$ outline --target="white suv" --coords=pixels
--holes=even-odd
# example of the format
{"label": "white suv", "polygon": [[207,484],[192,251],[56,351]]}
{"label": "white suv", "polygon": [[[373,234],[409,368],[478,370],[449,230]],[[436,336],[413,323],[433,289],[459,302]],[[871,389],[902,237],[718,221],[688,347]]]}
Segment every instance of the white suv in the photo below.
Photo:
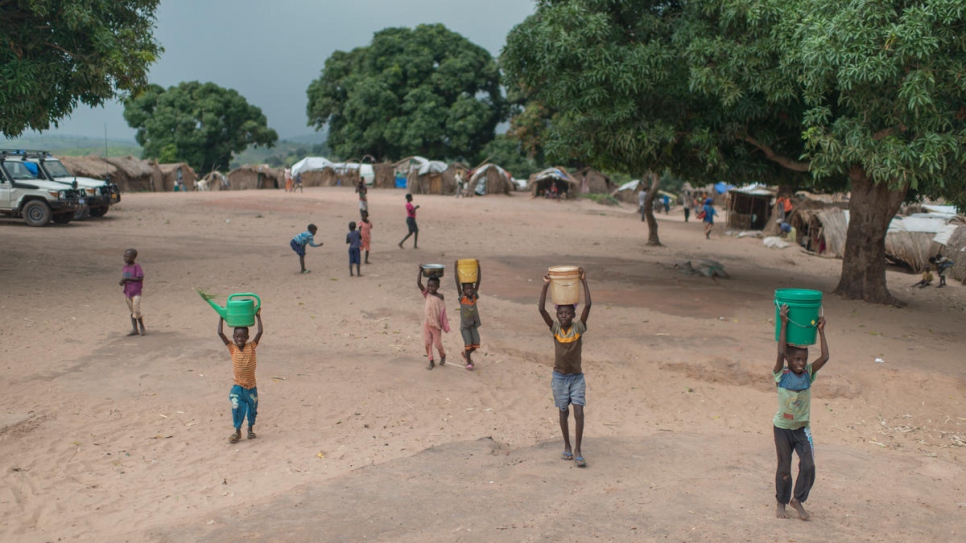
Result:
{"label": "white suv", "polygon": [[74,186],[44,179],[42,174],[34,168],[30,168],[18,157],[9,161],[7,151],[0,151],[0,214],[21,218],[30,226],[45,226],[52,220],[56,223],[65,224],[70,222],[79,208],[86,204],[82,193]]}

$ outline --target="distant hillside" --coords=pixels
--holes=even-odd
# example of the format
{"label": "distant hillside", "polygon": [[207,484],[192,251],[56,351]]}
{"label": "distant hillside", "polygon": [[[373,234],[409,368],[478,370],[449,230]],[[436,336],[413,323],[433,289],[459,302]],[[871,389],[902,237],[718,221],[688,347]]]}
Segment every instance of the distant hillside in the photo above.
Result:
{"label": "distant hillside", "polygon": [[88,155],[109,156],[124,156],[131,155],[141,157],[141,147],[132,140],[107,140],[105,150],[105,140],[83,136],[53,135],[37,134],[17,138],[0,140],[0,148],[9,149],[20,149],[43,150],[66,156],[84,156]]}

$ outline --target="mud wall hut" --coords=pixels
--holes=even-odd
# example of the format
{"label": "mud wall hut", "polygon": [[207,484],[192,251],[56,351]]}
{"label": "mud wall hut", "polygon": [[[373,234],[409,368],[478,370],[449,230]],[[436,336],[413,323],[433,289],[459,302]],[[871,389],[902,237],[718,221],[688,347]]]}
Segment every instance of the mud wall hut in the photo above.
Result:
{"label": "mud wall hut", "polygon": [[374,178],[372,188],[396,188],[396,168],[390,163],[379,163],[377,164],[373,164]]}
{"label": "mud wall hut", "polygon": [[159,164],[158,166],[162,175],[162,181],[160,187],[156,187],[160,191],[168,192],[173,191],[177,180],[177,172],[180,167],[182,174],[182,179],[188,191],[196,190],[196,182],[198,178],[194,170],[186,163],[172,163],[170,164]]}
{"label": "mud wall hut", "polygon": [[456,173],[463,170],[465,176],[465,165],[455,165],[451,166],[441,161],[431,161],[422,157],[411,157],[397,163],[397,167],[404,166],[408,161],[407,188],[411,194],[437,194],[448,195],[455,194],[456,188]]}
{"label": "mud wall hut", "polygon": [[207,187],[209,191],[231,190],[230,183],[226,175],[216,170],[214,170],[205,175],[202,179],[207,183]]}
{"label": "mud wall hut", "polygon": [[768,223],[771,216],[771,202],[775,195],[774,191],[760,185],[750,185],[730,191],[731,198],[729,202],[727,224],[730,227],[743,230],[763,230]]}
{"label": "mud wall hut", "polygon": [[278,189],[284,187],[284,174],[282,168],[273,168],[264,164],[259,165],[244,165],[229,172],[228,177],[232,190],[273,189]]}
{"label": "mud wall hut", "polygon": [[584,194],[589,193],[611,193],[616,187],[610,177],[599,171],[589,167],[576,171],[573,176],[580,186],[580,193]]}

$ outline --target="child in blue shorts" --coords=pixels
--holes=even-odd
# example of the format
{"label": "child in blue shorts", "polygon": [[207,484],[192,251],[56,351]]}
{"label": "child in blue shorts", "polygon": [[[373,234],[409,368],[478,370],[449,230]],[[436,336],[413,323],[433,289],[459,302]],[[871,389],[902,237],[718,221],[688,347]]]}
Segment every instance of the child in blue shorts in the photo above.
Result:
{"label": "child in blue shorts", "polygon": [[314,237],[317,231],[317,227],[313,224],[309,224],[306,231],[295,236],[290,242],[290,246],[299,256],[302,275],[311,272],[305,268],[305,262],[306,246],[319,247],[324,243],[315,244]]}
{"label": "child in blue shorts", "polygon": [[352,266],[356,265],[356,275],[361,277],[360,264],[361,266],[361,252],[360,248],[362,243],[361,232],[356,229],[356,222],[353,221],[349,223],[349,231],[346,237],[346,242],[349,246],[349,264],[350,276],[353,276]]}
{"label": "child in blue shorts", "polygon": [[[576,305],[565,305],[557,306],[556,311],[557,320],[553,320],[545,308],[547,293],[550,281],[549,275],[545,276],[539,303],[539,311],[545,322],[549,326],[554,338],[555,356],[552,384],[555,405],[558,409],[560,426],[563,435],[565,448],[561,458],[566,461],[574,460],[577,467],[585,467],[586,463],[581,452],[581,444],[584,424],[585,384],[581,366],[582,336],[587,330],[586,325],[591,306],[591,299],[584,270],[580,268],[580,278],[583,285],[585,304],[579,321],[574,322]],[[575,420],[575,442],[572,450],[569,429],[569,407],[572,403]]]}

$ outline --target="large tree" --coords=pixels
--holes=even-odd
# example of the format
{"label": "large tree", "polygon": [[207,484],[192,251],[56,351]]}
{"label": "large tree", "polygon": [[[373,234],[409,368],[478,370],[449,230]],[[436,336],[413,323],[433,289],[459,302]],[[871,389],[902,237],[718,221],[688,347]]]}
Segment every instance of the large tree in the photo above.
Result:
{"label": "large tree", "polygon": [[278,138],[276,131],[267,127],[267,120],[261,109],[248,103],[236,90],[223,88],[213,83],[183,82],[166,90],[157,85],[152,85],[143,93],[125,101],[124,117],[130,126],[136,129],[136,139],[143,148],[144,158],[186,161],[197,171],[204,173],[216,169],[228,169],[233,153],[243,152],[249,145],[273,147]]}
{"label": "large tree", "polygon": [[[850,216],[841,277],[836,292],[845,297],[879,303],[897,303],[885,286],[885,236],[890,222],[912,190],[916,195],[945,196],[962,201],[966,176],[966,39],[966,13],[960,0],[905,1],[901,0],[827,2],[823,0],[705,0],[689,36],[689,59],[693,70],[692,89],[719,99],[724,122],[717,127],[784,169],[810,172],[816,179],[837,183],[851,191]],[[789,131],[777,124],[784,119],[798,125]],[[799,145],[805,145],[801,156],[795,152]]]}
{"label": "large tree", "polygon": [[125,0],[103,1],[77,0],[2,0],[0,4],[0,135],[18,137],[25,129],[45,130],[72,112],[79,102],[95,107],[147,85],[148,68],[162,51],[153,34],[158,0]]}
{"label": "large tree", "polygon": [[406,28],[389,28],[376,33],[371,43],[348,52],[336,51],[326,60],[321,76],[308,86],[308,124],[318,129],[329,128],[328,143],[337,155],[346,158],[370,154],[380,158],[397,158],[416,154],[436,158],[474,157],[493,137],[496,125],[505,117],[506,106],[499,84],[499,74],[495,61],[487,51],[439,24]]}
{"label": "large tree", "polygon": [[663,0],[622,1],[606,0],[541,0],[534,15],[510,31],[501,59],[509,86],[517,86],[535,100],[530,108],[543,107],[552,112],[548,134],[539,134],[540,123],[519,123],[523,126],[537,126],[525,132],[542,136],[544,148],[551,161],[588,163],[599,168],[631,172],[648,180],[648,201],[645,207],[649,234],[648,244],[659,245],[658,224],[653,216],[651,204],[657,192],[661,173],[665,170],[686,178],[714,180],[727,169],[762,178],[772,178],[780,169],[752,159],[708,128],[716,115],[714,100],[694,94],[689,87],[689,71],[677,38],[688,23],[689,3]]}

